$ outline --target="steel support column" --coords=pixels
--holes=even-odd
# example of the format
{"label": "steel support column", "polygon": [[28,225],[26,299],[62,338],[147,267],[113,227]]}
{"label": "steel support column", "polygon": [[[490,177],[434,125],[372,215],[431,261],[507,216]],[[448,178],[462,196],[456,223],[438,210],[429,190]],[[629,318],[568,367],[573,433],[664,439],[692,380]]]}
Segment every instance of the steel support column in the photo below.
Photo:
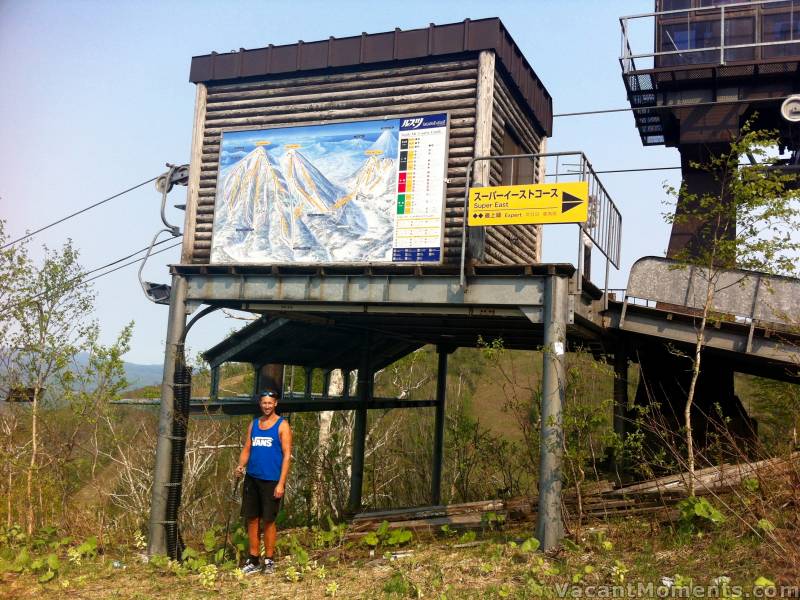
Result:
{"label": "steel support column", "polygon": [[561,474],[564,440],[562,422],[562,414],[565,392],[565,351],[568,302],[568,278],[554,275],[547,277],[545,294],[541,426],[538,515],[537,536],[544,551],[557,547],[563,535],[563,526],[561,512]]}
{"label": "steel support column", "polygon": [[716,196],[720,202],[731,205],[730,220],[735,223],[735,215],[727,189],[720,190],[720,174],[698,165],[706,165],[713,159],[730,153],[730,145],[726,143],[699,143],[697,144],[682,144],[678,146],[681,158],[682,188],[677,202],[668,245],[667,257],[672,258],[700,257],[710,252],[715,238],[731,239],[735,234],[735,227],[731,227],[728,223],[718,224],[713,221],[703,221],[700,200],[704,195]]}
{"label": "steel support column", "polygon": [[172,427],[174,408],[174,392],[173,385],[178,344],[182,337],[186,324],[186,300],[187,284],[186,279],[178,275],[173,275],[172,280],[161,394],[155,463],[151,500],[149,528],[148,555],[167,554],[165,522],[172,450]]}
{"label": "steel support column", "polygon": [[439,505],[441,501],[441,484],[443,457],[447,378],[447,364],[448,354],[447,349],[441,346],[437,346],[438,359],[434,435],[432,458],[431,499],[431,505]]}
{"label": "steel support column", "polygon": [[211,400],[217,400],[219,396],[220,371],[220,367],[218,366],[212,368],[210,374],[210,391],[209,396]]}
{"label": "steel support column", "polygon": [[[626,432],[626,417],[628,405],[628,351],[624,342],[620,341],[614,352],[613,412],[613,430],[621,444],[624,439]],[[616,445],[610,458],[613,471],[618,472],[621,465],[620,460],[620,448]]]}
{"label": "steel support column", "polygon": [[313,390],[313,377],[314,369],[307,367],[304,370],[305,381],[304,382],[304,397],[307,401],[311,399]]}
{"label": "steel support column", "polygon": [[364,339],[364,348],[360,367],[358,371],[358,398],[360,406],[355,412],[355,419],[353,432],[352,445],[351,479],[348,503],[348,512],[353,515],[361,510],[365,448],[367,421],[367,410],[366,406],[372,394],[372,381],[373,375],[371,371],[369,345],[369,335]]}
{"label": "steel support column", "polygon": [[613,428],[616,435],[621,439],[624,437],[626,428],[625,417],[628,405],[628,359],[627,348],[621,343],[615,350],[614,359],[614,382],[613,395],[614,399]]}

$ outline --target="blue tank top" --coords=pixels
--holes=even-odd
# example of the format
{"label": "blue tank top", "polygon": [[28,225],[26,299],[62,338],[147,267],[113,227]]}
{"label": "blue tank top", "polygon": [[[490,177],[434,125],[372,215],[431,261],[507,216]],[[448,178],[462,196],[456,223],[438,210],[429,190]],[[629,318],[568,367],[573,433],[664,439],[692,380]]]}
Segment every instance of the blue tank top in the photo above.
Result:
{"label": "blue tank top", "polygon": [[268,481],[279,481],[280,477],[283,459],[283,452],[278,433],[283,418],[279,417],[275,423],[267,429],[262,429],[259,425],[259,419],[257,416],[253,422],[250,439],[251,443],[250,455],[247,465],[247,474],[255,478]]}

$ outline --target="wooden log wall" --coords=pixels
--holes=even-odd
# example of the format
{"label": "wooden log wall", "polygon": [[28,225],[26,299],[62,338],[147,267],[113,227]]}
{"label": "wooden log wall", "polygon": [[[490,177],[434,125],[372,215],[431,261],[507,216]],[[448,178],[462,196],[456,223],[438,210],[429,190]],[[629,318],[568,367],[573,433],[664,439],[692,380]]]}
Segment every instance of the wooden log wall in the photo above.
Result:
{"label": "wooden log wall", "polygon": [[[454,264],[460,259],[466,167],[474,152],[478,66],[477,57],[427,64],[345,73],[263,80],[207,86],[204,115],[198,115],[196,123],[203,127],[202,145],[197,144],[200,165],[196,204],[193,208],[194,228],[190,252],[184,253],[184,262],[199,264],[209,264],[221,133],[225,130],[309,125],[341,121],[423,114],[448,111],[450,115],[450,136],[445,209],[444,262]],[[492,236],[491,263],[535,262],[536,234],[532,228],[505,228]],[[524,118],[512,99],[504,82],[495,93],[495,125]],[[520,126],[519,136],[533,147],[539,140],[529,135],[530,126]],[[492,137],[493,152],[496,135],[493,128]]]}
{"label": "wooden log wall", "polygon": [[[512,131],[522,146],[524,153],[536,153],[543,152],[546,138],[541,135],[515,99],[500,70],[495,75],[491,149],[491,155],[500,155],[504,153],[503,141],[506,130]],[[540,225],[507,225],[487,228],[485,244],[485,262],[489,264],[526,264],[540,262]],[[510,167],[509,161],[491,161],[489,179],[490,185],[501,185],[502,162],[507,163],[506,168]]]}

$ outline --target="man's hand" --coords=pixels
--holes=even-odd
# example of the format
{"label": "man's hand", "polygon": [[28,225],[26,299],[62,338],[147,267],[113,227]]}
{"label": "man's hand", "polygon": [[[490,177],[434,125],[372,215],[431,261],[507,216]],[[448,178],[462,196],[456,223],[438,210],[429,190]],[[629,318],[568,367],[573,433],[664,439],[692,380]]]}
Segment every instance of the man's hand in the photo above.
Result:
{"label": "man's hand", "polygon": [[279,483],[275,486],[274,493],[274,497],[278,499],[282,498],[285,492],[285,488],[284,484]]}
{"label": "man's hand", "polygon": [[235,470],[235,474],[237,478],[243,476],[245,471],[245,467],[241,465],[237,465],[236,469]]}

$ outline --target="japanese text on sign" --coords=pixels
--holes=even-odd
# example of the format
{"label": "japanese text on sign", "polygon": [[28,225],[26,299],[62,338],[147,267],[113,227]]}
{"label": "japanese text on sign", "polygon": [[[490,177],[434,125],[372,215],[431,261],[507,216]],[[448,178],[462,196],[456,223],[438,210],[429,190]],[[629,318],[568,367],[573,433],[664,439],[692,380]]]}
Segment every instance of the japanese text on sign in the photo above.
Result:
{"label": "japanese text on sign", "polygon": [[588,182],[568,182],[567,183],[537,184],[472,188],[469,192],[468,221],[469,226],[483,226],[517,224],[582,223],[588,219]]}

